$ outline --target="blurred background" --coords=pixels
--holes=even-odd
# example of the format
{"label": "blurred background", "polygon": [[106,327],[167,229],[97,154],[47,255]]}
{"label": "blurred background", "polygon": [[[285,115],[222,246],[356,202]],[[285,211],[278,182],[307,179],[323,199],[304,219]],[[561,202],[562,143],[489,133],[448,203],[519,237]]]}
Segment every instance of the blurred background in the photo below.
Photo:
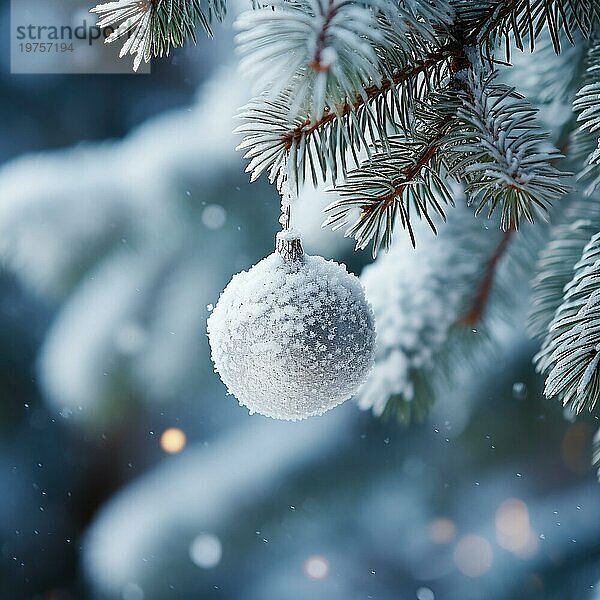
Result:
{"label": "blurred background", "polygon": [[[155,62],[149,75],[10,75],[9,52],[1,52],[0,224],[0,599],[69,599],[410,600],[600,599],[600,488],[590,462],[595,417],[572,421],[557,405],[545,401],[530,361],[537,347],[526,339],[518,311],[512,327],[499,327],[497,357],[447,391],[425,423],[405,428],[392,420],[376,419],[350,402],[322,417],[294,424],[248,415],[226,391],[212,369],[205,332],[208,309],[232,276],[272,251],[278,216],[278,198],[264,180],[250,186],[232,132],[234,112],[251,94],[236,68],[230,17],[214,37]],[[368,253],[354,253],[344,238],[320,228],[323,194],[317,191],[304,193],[297,214],[307,250],[344,262],[357,274],[370,260]],[[3,45],[7,45],[10,11],[6,2],[0,10]]]}

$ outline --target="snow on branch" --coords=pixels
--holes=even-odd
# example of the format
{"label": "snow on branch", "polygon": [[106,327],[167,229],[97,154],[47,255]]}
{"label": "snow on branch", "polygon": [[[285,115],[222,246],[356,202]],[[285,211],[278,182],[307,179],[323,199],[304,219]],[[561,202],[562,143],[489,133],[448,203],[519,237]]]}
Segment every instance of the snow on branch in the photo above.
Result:
{"label": "snow on branch", "polygon": [[[476,32],[474,42],[486,55],[491,56],[493,49],[504,41],[508,61],[510,57],[511,42],[521,51],[528,45],[532,52],[537,39],[543,31],[547,31],[555,52],[560,54],[564,42],[574,43],[576,31],[588,38],[600,17],[600,0],[484,0],[477,2],[470,0],[456,0],[452,5],[465,31]],[[482,12],[488,16],[482,21]]]}
{"label": "snow on branch", "polygon": [[574,111],[578,113],[579,130],[575,133],[574,144],[574,154],[584,159],[584,168],[578,173],[578,178],[587,184],[586,194],[591,194],[600,184],[600,51],[600,42],[595,42],[588,52],[586,72],[584,78],[584,85],[578,93],[573,105]]}
{"label": "snow on branch", "polygon": [[536,212],[544,213],[552,202],[559,199],[569,188],[566,181],[569,175],[555,168],[551,163],[563,156],[548,144],[546,133],[541,131],[536,120],[536,110],[512,88],[495,83],[496,73],[484,74],[476,67],[466,73],[464,89],[458,93],[462,103],[457,112],[457,120],[448,141],[454,156],[450,173],[465,180],[467,193],[472,201],[478,203],[477,214],[487,206],[490,215],[499,207],[501,212],[501,226],[504,230],[518,228],[523,217],[532,223]]}
{"label": "snow on branch", "polygon": [[345,236],[356,238],[356,249],[364,249],[372,240],[374,257],[381,245],[386,249],[391,245],[393,232],[398,218],[404,229],[408,231],[413,247],[416,242],[411,220],[415,215],[423,218],[435,233],[436,229],[430,213],[444,217],[443,205],[453,203],[438,147],[447,123],[438,123],[438,133],[429,139],[425,137],[410,140],[402,136],[390,138],[388,151],[383,150],[374,155],[357,169],[349,172],[345,181],[334,189],[340,197],[325,209],[329,216],[323,226],[331,226],[335,230],[346,226]]}
{"label": "snow on branch", "polygon": [[172,47],[181,47],[188,39],[196,43],[196,28],[199,24],[208,36],[213,36],[210,25],[213,20],[222,21],[226,13],[226,0],[118,0],[97,5],[89,11],[98,14],[97,27],[114,27],[113,33],[105,39],[109,44],[121,38],[126,38],[119,56],[134,55],[134,71],[138,69],[142,61],[148,62],[150,58],[168,55]]}
{"label": "snow on branch", "polygon": [[563,405],[570,406],[574,413],[578,413],[585,409],[593,410],[600,396],[600,233],[596,233],[585,248],[581,258],[574,268],[574,276],[565,288],[564,301],[557,310],[550,325],[548,334],[541,350],[536,357],[538,371],[546,374],[545,395],[550,398],[555,397],[562,401]]}
{"label": "snow on branch", "polygon": [[547,144],[547,135],[541,132],[535,118],[537,112],[512,89],[495,83],[495,73],[483,76],[481,65],[474,69],[460,71],[443,93],[431,94],[428,103],[423,102],[417,108],[413,129],[409,136],[403,134],[389,137],[387,145],[376,145],[372,156],[346,175],[345,181],[334,186],[340,197],[325,210],[330,214],[325,224],[338,228],[346,227],[346,235],[356,238],[358,249],[364,249],[372,240],[374,255],[380,246],[389,247],[397,220],[407,230],[414,244],[415,239],[411,225],[411,216],[416,215],[427,220],[435,231],[429,215],[432,211],[443,216],[443,209],[437,198],[448,204],[448,177],[463,181],[469,201],[477,204],[476,215],[488,206],[488,216],[499,210],[501,227],[505,230],[518,229],[523,218],[533,223],[535,211],[544,211],[550,203],[567,191],[566,179],[568,175],[556,169],[551,163],[562,155]]}
{"label": "snow on branch", "polygon": [[428,90],[441,86],[448,73],[448,61],[453,52],[449,46],[428,54],[425,59],[412,61],[394,74],[393,79],[383,79],[380,86],[373,85],[366,88],[364,96],[360,95],[338,107],[337,113],[328,109],[316,120],[307,117],[290,115],[289,106],[293,101],[290,92],[284,92],[274,99],[265,93],[253,99],[237,115],[244,122],[235,131],[245,137],[237,148],[246,151],[244,157],[250,159],[247,169],[253,182],[266,170],[269,174],[269,180],[274,181],[284,157],[289,154],[289,166],[296,171],[299,183],[309,176],[313,181],[330,174],[334,180],[347,173],[347,155],[353,158],[354,166],[359,166],[358,154],[364,149],[368,152],[369,144],[376,141],[386,145],[389,131],[396,132],[409,128],[409,122],[415,102],[424,97]]}
{"label": "snow on branch", "polygon": [[242,108],[239,116],[244,122],[236,131],[245,136],[238,148],[246,150],[252,181],[266,170],[271,180],[275,180],[284,156],[289,153],[289,163],[301,183],[308,175],[315,182],[329,174],[335,179],[347,172],[346,155],[350,154],[358,166],[357,155],[374,140],[387,141],[388,132],[409,126],[410,112],[416,98],[421,98],[427,90],[440,85],[447,73],[447,63],[457,43],[453,42],[440,49],[436,47],[436,32],[447,27],[450,11],[444,0],[431,3],[405,2],[398,4],[373,0],[363,3],[334,0],[307,0],[303,3],[281,2],[272,10],[263,9],[241,16],[239,24],[243,31],[237,37],[245,57],[242,62],[243,69],[256,77],[260,88],[269,88]]}
{"label": "snow on branch", "polygon": [[[387,148],[389,135],[411,133],[416,105],[447,86],[450,73],[460,67],[460,59],[466,47],[476,47],[486,58],[486,66],[493,62],[493,50],[501,39],[515,39],[519,48],[528,35],[532,41],[547,29],[554,43],[556,35],[566,35],[570,40],[574,26],[587,35],[600,0],[585,0],[580,4],[550,0],[486,0],[479,2],[456,0],[450,4],[454,14],[452,24],[447,24],[445,3],[400,2],[396,16],[390,16],[391,8],[384,9],[374,0],[365,3],[343,2],[339,0],[304,0],[300,3],[279,2],[274,10],[263,9],[242,18],[240,41],[246,56],[244,65],[267,90],[242,107],[239,117],[245,122],[236,130],[245,137],[239,147],[250,161],[247,169],[253,180],[266,170],[273,181],[286,154],[299,182],[310,176],[315,181],[329,174],[335,180],[346,175],[348,155],[358,167],[357,155],[372,143]],[[530,205],[523,198],[546,201],[557,196],[563,188],[554,186],[556,172],[551,168],[543,172],[541,165],[547,153],[520,159],[521,167],[537,172],[538,178],[528,187],[521,181],[509,202],[509,191],[504,185],[504,207],[514,206],[513,216],[531,217]],[[486,81],[490,103],[500,99],[504,111],[499,117],[519,118],[522,125],[529,127],[534,122],[524,118],[528,110],[523,101],[517,106],[514,93],[498,99],[498,87]],[[361,25],[356,35],[343,27],[332,28],[333,16],[352,9],[351,14]],[[519,147],[538,151],[543,135],[533,145],[532,131],[528,131],[527,141]],[[495,107],[485,106],[485,97],[471,100],[494,113]],[[353,49],[359,44],[366,50],[359,55]],[[423,14],[426,7],[430,13],[433,7],[441,7],[433,14]],[[323,52],[336,60],[323,62]],[[421,12],[415,18],[408,18],[418,7]],[[314,14],[316,18],[306,19],[306,14]],[[378,32],[370,30],[374,22]]]}
{"label": "snow on branch", "polygon": [[576,202],[565,214],[564,222],[554,227],[550,235],[550,241],[539,254],[536,269],[537,273],[531,284],[531,298],[529,314],[529,334],[542,339],[547,335],[549,326],[556,311],[562,303],[564,289],[573,276],[575,264],[581,259],[583,251],[593,234],[600,230],[600,205],[597,196]]}
{"label": "snow on branch", "polygon": [[235,23],[240,32],[237,36],[238,47],[243,57],[240,64],[242,72],[251,78],[258,92],[267,91],[270,97],[275,98],[286,89],[291,99],[290,114],[301,113],[312,121],[318,119],[326,109],[338,115],[346,103],[359,97],[366,102],[368,86],[380,87],[384,78],[391,79],[395,70],[426,49],[428,43],[436,41],[433,24],[424,17],[440,19],[437,26],[449,24],[449,7],[440,1],[434,4],[410,2],[409,7],[384,0],[366,0],[359,2],[344,0],[301,0],[297,2],[276,0],[256,10],[244,11]]}
{"label": "snow on branch", "polygon": [[374,368],[357,398],[362,409],[371,409],[376,415],[393,414],[401,421],[422,420],[434,399],[435,393],[452,386],[450,379],[456,380],[466,365],[473,366],[473,349],[480,350],[485,337],[479,329],[482,324],[463,323],[463,317],[473,305],[474,298],[503,237],[498,230],[488,230],[484,222],[475,218],[473,211],[453,185],[452,193],[457,205],[448,215],[448,220],[436,238],[423,221],[414,225],[425,242],[413,250],[407,238],[398,238],[388,253],[382,255],[371,265],[364,269],[361,279],[374,311],[378,333],[378,345]]}

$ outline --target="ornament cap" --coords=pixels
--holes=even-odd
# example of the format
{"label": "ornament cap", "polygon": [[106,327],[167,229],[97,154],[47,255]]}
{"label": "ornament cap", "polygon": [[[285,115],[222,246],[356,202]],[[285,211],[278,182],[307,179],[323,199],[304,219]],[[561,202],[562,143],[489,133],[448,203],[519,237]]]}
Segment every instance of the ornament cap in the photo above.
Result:
{"label": "ornament cap", "polygon": [[286,229],[277,233],[275,247],[277,253],[286,261],[290,262],[300,260],[304,253],[302,244],[298,230],[292,229]]}

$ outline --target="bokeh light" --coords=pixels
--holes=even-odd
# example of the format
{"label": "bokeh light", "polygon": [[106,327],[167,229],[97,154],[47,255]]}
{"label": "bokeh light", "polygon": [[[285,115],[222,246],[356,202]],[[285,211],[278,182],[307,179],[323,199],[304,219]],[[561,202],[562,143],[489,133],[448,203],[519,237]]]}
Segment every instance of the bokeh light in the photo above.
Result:
{"label": "bokeh light", "polygon": [[190,545],[189,552],[190,557],[193,563],[197,566],[204,569],[211,569],[215,567],[220,563],[222,556],[222,543],[218,537],[209,533],[203,533],[195,538]]}
{"label": "bokeh light", "polygon": [[514,553],[521,558],[530,558],[536,553],[538,546],[538,541],[536,533],[531,529],[528,508],[524,502],[515,498],[508,498],[497,508],[495,520],[497,541],[500,546]]}
{"label": "bokeh light", "polygon": [[460,539],[455,548],[453,558],[458,569],[466,576],[475,578],[484,575],[491,567],[493,559],[493,552],[490,543],[484,538],[478,535],[470,534]]}
{"label": "bokeh light", "polygon": [[122,590],[121,595],[122,600],[144,600],[145,595],[141,587],[137,584],[133,582],[129,582],[124,586]]}
{"label": "bokeh light", "polygon": [[202,213],[202,222],[208,229],[215,230],[220,229],[226,223],[227,214],[225,210],[222,206],[215,204],[209,204],[204,209]]}
{"label": "bokeh light", "polygon": [[435,595],[433,591],[429,588],[426,587],[422,587],[417,590],[416,595],[417,600],[435,600]]}
{"label": "bokeh light", "polygon": [[170,454],[175,454],[181,452],[187,443],[187,438],[184,432],[178,428],[170,428],[165,430],[161,436],[160,441],[161,448],[166,452]]}
{"label": "bokeh light", "polygon": [[429,536],[432,542],[436,544],[446,544],[452,541],[456,534],[456,526],[454,522],[447,518],[441,517],[432,521],[429,526]]}
{"label": "bokeh light", "polygon": [[304,572],[307,577],[311,579],[318,580],[324,579],[329,573],[329,562],[322,555],[311,555],[306,560],[304,564]]}

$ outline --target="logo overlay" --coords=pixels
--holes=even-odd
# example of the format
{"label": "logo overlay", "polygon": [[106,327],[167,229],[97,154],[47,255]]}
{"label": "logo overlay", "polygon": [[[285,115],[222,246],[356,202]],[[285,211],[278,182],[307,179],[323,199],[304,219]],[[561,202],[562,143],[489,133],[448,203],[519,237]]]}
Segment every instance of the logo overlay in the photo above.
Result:
{"label": "logo overlay", "polygon": [[[95,25],[96,17],[88,12],[95,1],[85,2],[77,0],[11,0],[11,73],[16,74],[133,74],[133,57],[127,56],[119,59],[119,52],[127,38],[122,38],[110,44],[106,44],[105,40],[114,30],[110,27],[99,28]],[[146,74],[150,72],[150,63],[142,63],[137,74]]]}

